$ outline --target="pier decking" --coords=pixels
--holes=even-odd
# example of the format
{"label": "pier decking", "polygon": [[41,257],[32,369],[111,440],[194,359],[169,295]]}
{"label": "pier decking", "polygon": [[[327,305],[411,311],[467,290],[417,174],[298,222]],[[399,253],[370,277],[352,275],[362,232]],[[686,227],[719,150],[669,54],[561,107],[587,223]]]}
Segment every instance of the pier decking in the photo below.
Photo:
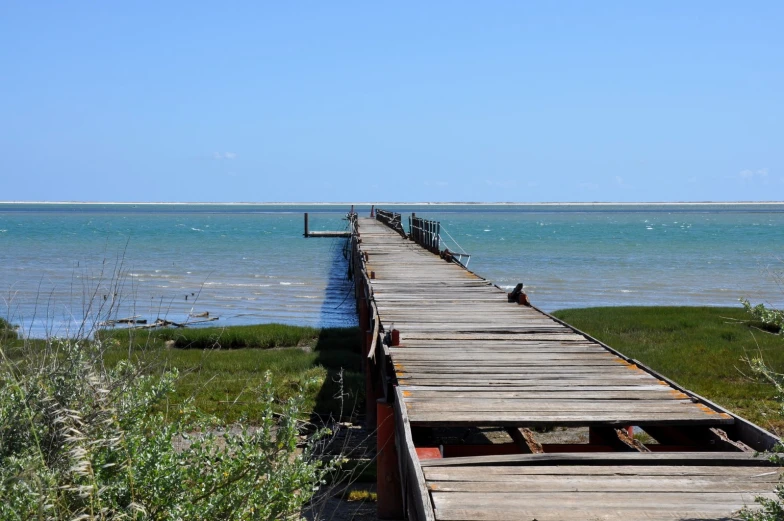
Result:
{"label": "pier decking", "polygon": [[[391,407],[394,430],[383,424],[388,418],[379,413],[379,516],[429,520],[619,520],[732,519],[743,506],[753,507],[755,496],[772,497],[781,472],[753,452],[768,449],[777,441],[773,435],[674,384],[649,369],[533,307],[509,303],[506,292],[452,261],[427,249],[405,238],[398,217],[384,212],[382,222],[369,218],[353,218],[353,264],[361,326],[366,332],[368,400],[379,399],[379,410]],[[542,443],[535,429],[588,428],[588,443]],[[643,444],[631,435],[636,426],[657,441]],[[393,453],[399,464],[390,469],[381,463]],[[480,444],[465,440],[471,436],[485,439]]]}

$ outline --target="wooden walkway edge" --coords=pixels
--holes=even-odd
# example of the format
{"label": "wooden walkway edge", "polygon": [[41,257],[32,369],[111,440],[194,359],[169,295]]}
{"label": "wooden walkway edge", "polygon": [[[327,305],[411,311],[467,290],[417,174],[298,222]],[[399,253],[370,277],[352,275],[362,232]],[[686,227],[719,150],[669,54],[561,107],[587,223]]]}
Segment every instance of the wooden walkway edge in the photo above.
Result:
{"label": "wooden walkway edge", "polygon": [[[407,239],[400,215],[381,211],[379,219],[351,216],[351,265],[366,360],[367,420],[376,423],[376,401],[394,408],[394,442],[379,447],[379,517],[425,520],[616,520],[735,519],[740,508],[755,507],[755,497],[773,497],[781,472],[754,452],[768,450],[779,440],[772,434],[682,387],[593,338],[534,307],[510,302],[506,292],[455,262],[438,247],[438,239],[430,235],[423,247]],[[556,429],[587,429],[587,442],[550,443],[538,432]],[[398,465],[382,469],[382,457],[393,455]],[[644,444],[631,435],[644,431],[649,436]],[[401,490],[388,498],[386,490]]]}

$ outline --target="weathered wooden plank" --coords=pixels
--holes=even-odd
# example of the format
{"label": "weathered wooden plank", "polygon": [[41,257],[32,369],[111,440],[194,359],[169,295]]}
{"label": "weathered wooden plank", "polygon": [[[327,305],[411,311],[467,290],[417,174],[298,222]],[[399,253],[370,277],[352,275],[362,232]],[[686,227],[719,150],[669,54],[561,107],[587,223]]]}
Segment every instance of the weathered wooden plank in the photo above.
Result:
{"label": "weathered wooden plank", "polygon": [[522,505],[544,508],[567,508],[571,506],[613,508],[642,511],[649,509],[669,510],[696,507],[707,510],[717,507],[723,510],[727,506],[741,508],[745,505],[753,504],[756,495],[772,497],[772,493],[762,493],[702,492],[696,493],[685,491],[678,493],[633,491],[629,492],[616,491],[611,494],[603,492],[586,492],[574,493],[560,492],[542,493],[538,491],[524,491],[491,493],[479,492],[446,492],[432,491],[431,495],[436,509],[455,507],[461,504],[474,507],[518,507]]}
{"label": "weathered wooden plank", "polygon": [[408,407],[409,414],[422,414],[432,412],[440,412],[448,409],[450,413],[467,412],[512,412],[516,413],[545,412],[552,414],[579,412],[590,414],[601,412],[613,412],[620,413],[627,412],[638,415],[642,412],[649,413],[660,413],[671,412],[675,414],[693,414],[700,417],[704,415],[704,411],[696,411],[690,407],[693,402],[683,401],[673,401],[660,400],[656,401],[606,400],[582,400],[554,402],[544,400],[540,401],[521,399],[494,400],[471,398],[447,400],[421,400],[407,399],[406,403]]}
{"label": "weathered wooden plank", "polygon": [[548,343],[540,342],[507,347],[487,345],[482,346],[462,345],[458,348],[441,346],[419,347],[392,347],[390,352],[395,355],[396,361],[404,360],[419,361],[432,361],[451,360],[455,362],[479,360],[516,360],[521,359],[578,360],[611,360],[617,363],[617,358],[606,352],[589,345],[555,345]]}
{"label": "weathered wooden plank", "polygon": [[599,464],[581,465],[559,464],[550,466],[522,465],[495,466],[491,465],[473,466],[440,466],[424,467],[423,471],[427,481],[487,481],[492,482],[555,477],[571,477],[588,476],[600,478],[609,477],[618,477],[625,480],[631,477],[651,478],[650,477],[713,479],[724,481],[743,481],[776,482],[783,473],[784,469],[768,466],[749,466],[745,467],[713,465],[679,465],[675,466],[661,465],[603,465]]}
{"label": "weathered wooden plank", "polygon": [[[574,354],[579,355],[605,356],[605,353],[594,346],[579,342],[572,342],[518,341],[513,344],[503,342],[476,344],[468,342],[457,342],[453,340],[447,340],[422,342],[409,340],[406,344],[391,347],[391,353],[396,356],[424,357],[431,356],[437,358],[453,355],[476,356],[486,353],[490,356],[495,355],[528,355],[539,354],[543,356],[553,355],[553,356]],[[454,348],[459,344],[460,348]]]}
{"label": "weathered wooden plank", "polygon": [[679,521],[683,520],[696,521],[704,520],[721,521],[730,521],[740,519],[728,508],[718,513],[714,511],[700,511],[694,510],[682,511],[675,509],[663,512],[658,512],[599,509],[600,510],[587,510],[576,508],[542,511],[529,509],[522,506],[512,511],[491,509],[480,510],[444,508],[438,512],[438,521],[587,521],[628,521],[632,519],[643,519],[647,521]]}
{"label": "weathered wooden plank", "polygon": [[448,458],[435,460],[424,460],[419,463],[424,467],[473,466],[484,465],[492,466],[507,465],[590,465],[594,464],[605,465],[687,465],[691,466],[704,465],[763,467],[776,467],[772,463],[751,453],[739,452],[691,452],[657,453],[613,452],[611,453],[556,453],[463,457]]}
{"label": "weathered wooden plank", "polygon": [[420,427],[496,426],[500,427],[519,426],[535,427],[554,426],[578,427],[583,426],[606,426],[623,427],[631,424],[643,427],[651,425],[694,426],[699,425],[717,427],[735,422],[733,418],[702,416],[693,414],[629,412],[615,413],[600,413],[586,414],[563,412],[553,413],[480,411],[473,413],[422,413],[410,411],[410,421]]}
{"label": "weathered wooden plank", "polygon": [[416,451],[410,431],[410,424],[400,391],[396,388],[395,399],[396,439],[401,460],[401,470],[404,493],[411,504],[418,520],[425,521],[434,521],[435,517],[430,496],[427,490],[423,472]]}
{"label": "weathered wooden plank", "polygon": [[522,375],[517,373],[502,375],[462,375],[458,374],[444,375],[421,373],[405,373],[397,375],[401,384],[414,383],[421,385],[468,385],[471,381],[486,385],[503,385],[508,383],[520,385],[529,382],[535,385],[550,384],[565,386],[572,384],[579,385],[622,385],[626,382],[633,386],[635,382],[649,383],[651,379],[636,374],[608,376],[602,379],[600,375],[572,375],[568,377],[564,374],[536,374]]}
{"label": "weathered wooden plank", "polygon": [[697,492],[718,493],[744,492],[757,494],[761,492],[770,492],[777,483],[777,479],[757,480],[731,480],[724,476],[709,476],[701,477],[691,476],[678,478],[670,476],[651,478],[620,476],[577,476],[559,475],[546,479],[542,476],[518,476],[513,479],[501,481],[427,481],[427,487],[432,492],[514,493],[523,490],[527,493],[536,493],[547,494],[557,492],[603,492],[607,493],[626,492],[648,492],[693,493]]}
{"label": "weathered wooden plank", "polygon": [[744,496],[721,503],[690,505],[676,504],[678,505],[648,507],[647,504],[636,508],[633,498],[628,498],[629,503],[620,505],[612,504],[601,504],[581,505],[558,503],[555,497],[553,505],[528,505],[521,501],[512,506],[504,504],[495,505],[471,504],[469,497],[465,503],[440,504],[437,509],[437,520],[442,521],[548,521],[625,521],[641,519],[648,521],[715,520],[728,521],[738,519],[737,512],[746,505],[754,507],[754,500]]}
{"label": "weathered wooden plank", "polygon": [[685,399],[686,395],[677,396],[678,391],[671,391],[664,389],[660,391],[609,391],[605,390],[595,391],[574,391],[570,389],[551,390],[550,392],[534,391],[525,392],[517,391],[484,390],[474,391],[467,390],[461,391],[418,391],[413,395],[407,386],[404,390],[404,396],[412,398],[405,399],[409,403],[417,401],[437,400],[443,402],[451,400],[471,399],[506,400],[522,399],[547,403],[554,403],[562,400],[569,401],[597,400],[615,402],[619,400],[640,401],[646,401],[654,400],[659,401],[672,400],[674,392],[677,398]]}
{"label": "weathered wooden plank", "polygon": [[554,375],[603,374],[622,377],[627,375],[642,376],[653,379],[650,375],[638,369],[616,365],[555,365],[549,364],[511,365],[485,364],[478,361],[474,366],[452,366],[448,364],[411,365],[407,364],[396,364],[396,373],[409,375],[418,374],[432,376],[436,373],[441,377],[450,377],[454,375],[483,375],[487,374],[503,376],[512,375],[527,376],[554,374]]}
{"label": "weathered wooden plank", "polygon": [[455,372],[468,371],[475,369],[498,371],[512,368],[517,371],[526,370],[542,370],[546,369],[556,371],[562,368],[567,368],[572,370],[587,369],[602,371],[609,371],[629,368],[622,365],[611,359],[556,360],[547,358],[533,359],[520,358],[516,360],[512,359],[508,360],[486,359],[467,360],[450,362],[449,360],[430,360],[426,361],[416,360],[402,360],[396,356],[395,367],[400,369],[413,371],[421,369],[439,371],[451,370]]}
{"label": "weathered wooden plank", "polygon": [[473,385],[482,387],[489,386],[499,388],[533,386],[546,386],[559,387],[563,389],[572,388],[576,386],[625,386],[630,389],[637,385],[646,386],[650,384],[650,379],[629,377],[625,378],[609,378],[603,379],[595,377],[574,377],[567,380],[555,377],[528,378],[522,377],[517,378],[503,377],[503,379],[494,377],[485,379],[479,378],[458,377],[448,378],[437,378],[419,375],[405,375],[397,377],[400,385],[405,387],[412,386],[461,386],[465,387]]}
{"label": "weathered wooden plank", "polygon": [[399,324],[395,326],[400,328],[401,340],[401,344],[412,340],[450,340],[455,341],[478,340],[528,340],[532,341],[537,340],[547,340],[562,341],[566,340],[585,341],[585,337],[572,333],[529,333],[521,332],[513,333],[497,332],[492,334],[483,332],[473,332],[443,331],[439,332],[425,331],[408,331]]}
{"label": "weathered wooden plank", "polygon": [[[401,386],[404,392],[427,391],[435,393],[448,392],[532,392],[562,393],[588,391],[624,391],[635,392],[639,391],[676,392],[680,392],[656,383],[652,384],[646,382],[637,384],[619,385],[608,384],[582,385],[570,385],[566,386],[560,382],[554,385],[520,384],[522,385],[495,386],[478,384],[474,386],[470,386],[458,384],[452,386],[444,385],[409,385]],[[403,394],[407,397],[412,396]]]}

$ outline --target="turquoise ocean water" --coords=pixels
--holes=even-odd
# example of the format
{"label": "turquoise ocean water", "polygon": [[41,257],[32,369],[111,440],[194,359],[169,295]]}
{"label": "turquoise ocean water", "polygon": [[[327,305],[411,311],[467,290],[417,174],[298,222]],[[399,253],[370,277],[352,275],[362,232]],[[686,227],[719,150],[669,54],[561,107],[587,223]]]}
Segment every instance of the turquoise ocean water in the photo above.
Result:
{"label": "turquoise ocean water", "polygon": [[[303,239],[303,212],[310,212],[311,230],[345,230],[348,205],[222,205],[0,204],[0,315],[22,326],[31,336],[64,335],[77,329],[82,317],[112,305],[116,317],[134,316],[186,321],[190,313],[208,313],[221,319],[212,325],[276,322],[322,326],[354,324],[355,320],[351,288],[342,254],[342,239]],[[736,305],[740,296],[781,306],[784,292],[770,272],[784,267],[784,204],[761,205],[399,205],[388,209],[442,221],[447,245],[456,250],[453,240],[472,256],[468,267],[505,288],[524,282],[533,303],[547,311],[563,308],[603,305]],[[357,206],[359,213],[369,213],[369,207]]]}

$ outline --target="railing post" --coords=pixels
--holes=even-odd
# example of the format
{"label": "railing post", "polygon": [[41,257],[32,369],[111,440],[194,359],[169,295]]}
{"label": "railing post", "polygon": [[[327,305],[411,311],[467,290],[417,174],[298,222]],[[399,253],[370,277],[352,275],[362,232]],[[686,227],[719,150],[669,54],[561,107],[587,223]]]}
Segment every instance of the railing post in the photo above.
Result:
{"label": "railing post", "polygon": [[373,329],[371,325],[371,329],[364,334],[367,347],[364,352],[363,361],[363,366],[365,370],[365,398],[366,402],[365,417],[365,424],[368,429],[372,429],[377,423],[377,408],[376,403],[379,397],[377,390],[376,380],[379,376],[374,371],[375,368],[373,363],[368,357],[369,352],[372,341]]}
{"label": "railing post", "polygon": [[[360,333],[361,352],[364,358],[367,356],[368,347],[367,336],[364,332],[367,330],[368,318],[368,306],[367,299],[365,295],[364,284],[364,278],[360,278],[360,286],[361,286],[359,294],[359,316],[358,318]],[[363,364],[363,370],[365,367]]]}
{"label": "railing post", "polygon": [[393,405],[381,399],[376,402],[377,406],[377,515],[379,519],[404,519],[401,482],[397,450],[395,443],[395,418]]}

